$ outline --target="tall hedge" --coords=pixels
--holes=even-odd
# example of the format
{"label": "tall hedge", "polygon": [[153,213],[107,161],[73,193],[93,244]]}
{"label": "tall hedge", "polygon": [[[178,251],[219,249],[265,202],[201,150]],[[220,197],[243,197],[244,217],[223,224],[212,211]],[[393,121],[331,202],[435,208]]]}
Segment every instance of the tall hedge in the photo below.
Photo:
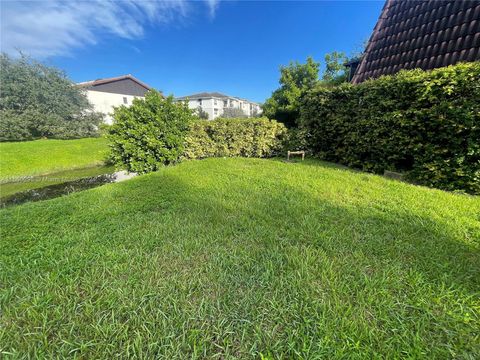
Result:
{"label": "tall hedge", "polygon": [[284,138],[286,135],[286,129],[284,125],[274,120],[269,120],[266,118],[240,118],[236,119],[197,120],[192,123],[190,131],[186,137],[185,150],[184,157],[192,159],[198,159],[210,157],[267,157],[275,155],[281,150]]}
{"label": "tall hedge", "polygon": [[427,72],[419,70],[402,71],[393,76],[386,76],[357,85],[346,84],[332,89],[317,88],[309,92],[302,100],[300,124],[308,135],[308,143],[314,153],[325,159],[368,171],[379,173],[389,170],[406,172],[409,179],[417,183],[448,190],[461,190],[475,194],[480,194],[480,62],[445,67]]}

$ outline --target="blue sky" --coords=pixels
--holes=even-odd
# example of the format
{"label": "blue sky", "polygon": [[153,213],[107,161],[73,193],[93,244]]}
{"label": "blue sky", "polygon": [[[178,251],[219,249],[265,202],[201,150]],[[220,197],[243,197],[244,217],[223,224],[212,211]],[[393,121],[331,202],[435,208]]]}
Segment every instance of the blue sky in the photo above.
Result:
{"label": "blue sky", "polygon": [[52,0],[32,2],[2,2],[2,51],[11,52],[18,48],[35,57],[64,69],[73,81],[83,81],[130,73],[166,94],[180,96],[202,91],[217,91],[262,102],[278,87],[279,66],[293,60],[303,62],[308,55],[323,61],[324,54],[335,50],[350,53],[358,49],[369,37],[383,6],[383,1],[316,1],[302,2],[272,1],[221,1],[211,0],[194,2],[178,1],[110,1],[66,2]]}

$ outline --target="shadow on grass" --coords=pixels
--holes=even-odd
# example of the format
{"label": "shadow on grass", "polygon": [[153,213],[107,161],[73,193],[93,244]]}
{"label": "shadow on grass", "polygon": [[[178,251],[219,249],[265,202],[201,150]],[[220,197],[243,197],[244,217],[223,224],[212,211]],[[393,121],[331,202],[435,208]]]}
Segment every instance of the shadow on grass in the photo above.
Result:
{"label": "shadow on grass", "polygon": [[[97,224],[101,219],[111,222],[122,221],[121,217],[144,212],[147,219],[149,210],[160,214],[167,210],[181,216],[190,216],[193,222],[206,221],[210,224],[203,231],[221,231],[222,227],[247,226],[256,228],[263,237],[257,240],[275,243],[278,239],[293,244],[316,246],[334,255],[347,255],[353,252],[361,252],[368,258],[397,263],[400,268],[414,268],[429,276],[432,281],[447,281],[449,285],[461,286],[474,291],[480,291],[480,259],[478,225],[456,225],[449,223],[453,219],[430,218],[420,217],[417,213],[397,212],[394,204],[386,210],[357,204],[347,207],[338,205],[299,189],[294,185],[272,181],[268,185],[254,180],[250,182],[237,180],[235,175],[220,179],[203,174],[201,180],[190,178],[187,182],[178,175],[163,173],[140,178],[136,181],[116,185],[107,192],[98,191],[99,197],[93,196],[82,198],[82,194],[75,194],[60,211],[68,227],[70,215],[88,224],[93,218]],[[330,168],[336,165],[316,161],[304,165]],[[102,202],[101,207],[87,205],[85,202]],[[50,210],[55,208],[51,202],[44,202]],[[61,224],[62,220],[57,217],[52,223]],[[51,227],[43,227],[49,232]],[[36,224],[42,227],[46,224]]]}
{"label": "shadow on grass", "polygon": [[321,249],[329,255],[344,259],[350,256],[354,262],[356,257],[361,257],[364,265],[375,264],[379,267],[383,264],[405,270],[414,270],[420,272],[434,284],[466,290],[473,295],[480,291],[480,236],[478,224],[452,224],[452,219],[443,219],[420,216],[413,212],[397,211],[392,203],[389,209],[373,208],[369,206],[340,206],[288,185],[283,184],[276,188],[262,189],[261,185],[253,192],[249,186],[239,190],[238,184],[232,186],[240,193],[246,196],[248,200],[229,195],[227,190],[223,194],[203,188],[196,188],[194,184],[179,183],[178,179],[168,178],[169,186],[180,188],[172,201],[182,204],[181,213],[186,214],[193,209],[202,213],[216,231],[221,232],[225,226],[241,229],[249,229],[248,234],[261,234],[255,241],[272,245],[281,242],[290,246],[312,246]]}
{"label": "shadow on grass", "polygon": [[[115,202],[120,206],[106,208],[108,212],[113,211],[104,217],[114,222],[123,216],[143,212],[145,218],[152,216],[160,222],[165,213],[183,218],[206,236],[210,231],[217,240],[226,235],[240,236],[245,230],[252,241],[267,245],[312,246],[321,249],[331,256],[339,257],[360,256],[366,266],[370,260],[378,266],[385,264],[406,270],[411,269],[421,272],[433,283],[461,288],[477,294],[480,289],[480,237],[478,221],[455,225],[455,219],[438,217],[432,209],[432,217],[421,216],[415,212],[399,211],[393,203],[377,208],[357,204],[344,207],[288,184],[273,181],[268,184],[239,180],[234,176],[221,179],[204,174],[197,178],[191,177],[187,182],[179,176],[166,173],[159,176],[155,175],[116,187],[106,203]],[[311,166],[325,166],[317,163]],[[230,233],[224,229],[232,229]]]}
{"label": "shadow on grass", "polygon": [[[362,354],[408,357],[408,349],[423,335],[419,348],[437,352],[435,341],[455,348],[462,340],[467,353],[474,353],[474,326],[461,319],[449,319],[459,306],[454,309],[450,291],[461,300],[478,295],[480,288],[479,222],[438,216],[421,216],[413,210],[398,209],[393,202],[381,208],[355,202],[346,204],[336,203],[323,193],[302,188],[294,181],[269,178],[262,172],[270,164],[259,162],[233,164],[218,161],[217,166],[202,161],[195,168],[185,164],[134,180],[74,194],[70,196],[2,211],[2,240],[0,244],[5,267],[4,279],[19,287],[23,283],[27,308],[35,297],[34,284],[58,287],[73,278],[75,287],[93,288],[90,293],[66,297],[75,304],[106,293],[120,305],[132,301],[118,311],[122,317],[150,329],[139,333],[147,340],[168,342],[168,335],[184,336],[190,330],[203,334],[209,356],[218,355],[212,343],[224,337],[248,359],[250,349],[270,348],[289,358],[300,355],[303,345],[320,344],[331,336],[333,342],[326,345],[327,355],[341,357],[346,340],[362,336],[369,350]],[[179,322],[158,329],[164,318],[154,318],[160,309]],[[60,303],[58,313],[76,319],[74,308]],[[95,321],[105,309],[102,304],[93,307],[88,323]],[[355,321],[363,306],[376,315]],[[90,340],[92,329],[86,328],[76,339]],[[446,301],[445,309],[436,314],[430,306]],[[417,328],[417,321],[426,315],[427,330]],[[104,267],[109,271],[97,278],[90,274]],[[132,309],[148,307],[147,312],[132,316]],[[95,290],[105,280],[113,289]],[[112,334],[112,347],[125,345]],[[38,310],[45,316],[53,316],[49,307]],[[42,277],[44,273],[57,274],[52,280]],[[20,329],[16,331],[16,343],[22,339]],[[65,346],[67,352],[72,349],[57,341],[53,347]],[[406,330],[401,334],[393,332],[403,325]],[[367,184],[353,185],[361,192]],[[28,316],[29,326],[35,329],[35,322]],[[393,338],[391,348],[381,347]],[[339,193],[349,184],[338,184]],[[117,323],[112,329],[123,329]],[[315,173],[310,180],[315,185]]]}
{"label": "shadow on grass", "polygon": [[[333,256],[346,256],[360,252],[368,259],[389,263],[395,262],[400,269],[416,269],[429,277],[432,282],[444,283],[448,286],[459,286],[477,293],[480,289],[480,238],[478,220],[470,224],[453,224],[451,219],[422,217],[413,212],[397,211],[393,202],[390,207],[376,208],[358,205],[340,206],[289,184],[272,181],[268,184],[236,180],[236,176],[219,179],[203,174],[201,179],[191,177],[187,182],[178,175],[163,173],[140,178],[135,181],[115,185],[106,192],[99,191],[83,198],[81,193],[70,196],[64,206],[56,207],[50,202],[42,202],[38,208],[31,208],[32,213],[41,212],[43,204],[57,216],[52,222],[57,225],[70,226],[71,217],[81,222],[79,229],[85,229],[92,220],[96,224],[103,220],[113,224],[127,220],[130,215],[135,214],[146,219],[153,215],[160,223],[164,213],[190,219],[192,224],[200,225],[205,222],[202,232],[225,233],[224,228],[248,229],[249,236],[257,231],[260,237],[254,241],[273,244],[280,242],[291,245],[305,245],[319,247]],[[48,232],[59,228],[37,223],[39,229]],[[329,164],[315,163],[310,165],[330,168]],[[30,223],[27,227],[31,229],[36,224]]]}
{"label": "shadow on grass", "polygon": [[300,158],[292,158],[289,160],[286,159],[286,157],[276,157],[268,160],[276,161],[289,164],[300,164],[308,166],[320,166],[326,168],[338,169],[345,170],[350,170],[354,172],[361,172],[360,170],[354,169],[341,164],[330,162],[316,158],[307,156],[304,161]]}

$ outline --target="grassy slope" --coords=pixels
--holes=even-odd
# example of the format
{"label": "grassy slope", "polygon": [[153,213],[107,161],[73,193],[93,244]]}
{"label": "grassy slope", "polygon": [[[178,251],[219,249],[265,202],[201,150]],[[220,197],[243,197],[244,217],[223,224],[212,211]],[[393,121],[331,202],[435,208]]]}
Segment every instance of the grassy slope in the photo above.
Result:
{"label": "grassy slope", "polygon": [[67,169],[86,167],[100,164],[104,161],[107,151],[107,140],[102,138],[84,138],[86,139],[68,140],[40,140],[24,142],[0,143],[0,180],[15,177],[41,175]]}
{"label": "grassy slope", "polygon": [[148,358],[229,357],[248,358],[255,356],[296,358],[382,357],[417,358],[479,357],[480,289],[480,199],[412,186],[371,175],[338,169],[319,163],[294,164],[267,160],[239,159],[213,159],[183,163],[150,175],[53,200],[1,210],[0,267],[1,304],[0,325],[0,346],[7,352],[47,357],[52,354],[88,358],[106,358],[136,356]]}

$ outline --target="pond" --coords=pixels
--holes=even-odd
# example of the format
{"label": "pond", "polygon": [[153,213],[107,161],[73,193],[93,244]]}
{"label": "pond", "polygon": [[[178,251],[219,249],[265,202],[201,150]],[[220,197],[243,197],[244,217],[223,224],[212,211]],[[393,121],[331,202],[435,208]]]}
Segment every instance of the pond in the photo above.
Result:
{"label": "pond", "polygon": [[21,204],[26,202],[43,200],[66,195],[71,193],[96,187],[109,183],[123,181],[136,175],[130,174],[123,171],[116,172],[112,166],[97,166],[87,168],[67,170],[40,176],[30,176],[8,179],[0,181],[0,206],[2,207]]}

